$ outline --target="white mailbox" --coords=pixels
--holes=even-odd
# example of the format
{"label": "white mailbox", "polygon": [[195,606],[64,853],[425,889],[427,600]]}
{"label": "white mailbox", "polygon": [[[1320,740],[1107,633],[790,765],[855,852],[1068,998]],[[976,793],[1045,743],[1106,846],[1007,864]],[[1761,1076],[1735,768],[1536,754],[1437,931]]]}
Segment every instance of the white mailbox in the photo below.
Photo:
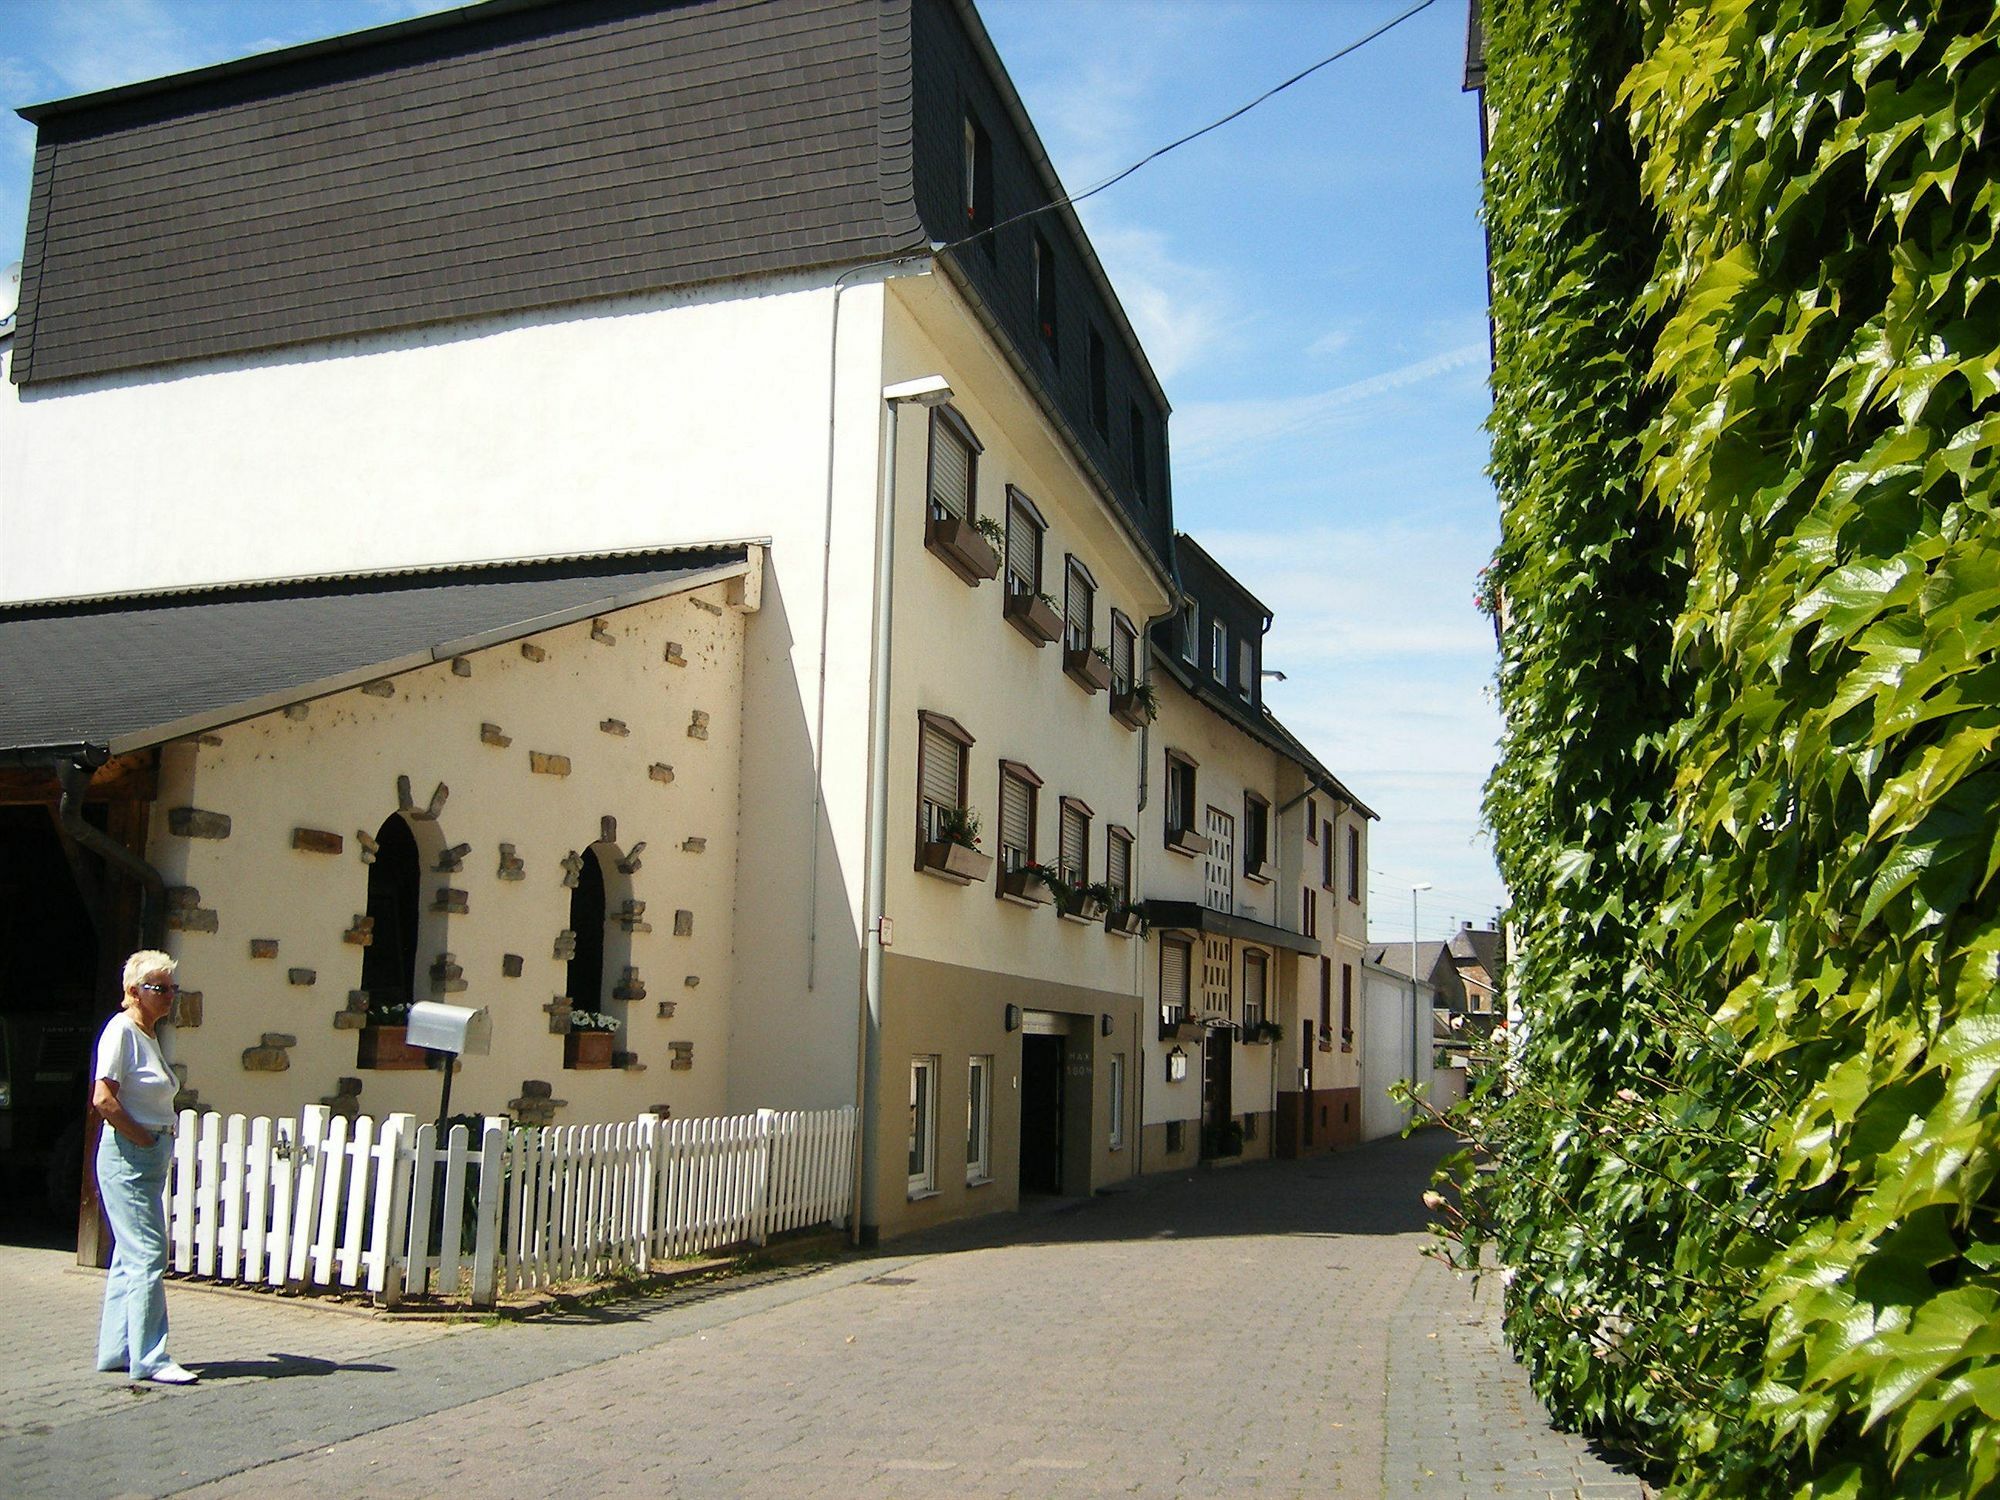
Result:
{"label": "white mailbox", "polygon": [[458,1006],[435,1002],[418,1002],[411,1005],[407,1016],[405,1040],[408,1044],[461,1055],[483,1056],[490,1052],[491,1018],[489,1009]]}

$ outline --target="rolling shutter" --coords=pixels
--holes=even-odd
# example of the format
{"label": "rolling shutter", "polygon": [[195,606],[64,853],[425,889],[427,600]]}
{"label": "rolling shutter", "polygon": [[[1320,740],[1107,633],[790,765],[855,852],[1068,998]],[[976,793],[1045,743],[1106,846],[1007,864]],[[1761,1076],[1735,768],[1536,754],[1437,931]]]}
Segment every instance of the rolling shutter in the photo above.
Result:
{"label": "rolling shutter", "polygon": [[1120,618],[1114,616],[1111,640],[1112,674],[1115,691],[1130,692],[1134,682],[1135,635]]}
{"label": "rolling shutter", "polygon": [[1080,649],[1087,649],[1092,641],[1093,588],[1076,568],[1072,567],[1066,572],[1065,617],[1070,645]]}
{"label": "rolling shutter", "polygon": [[1161,947],[1161,1003],[1164,1012],[1185,1013],[1187,1004],[1190,951],[1186,944],[1167,940]]}
{"label": "rolling shutter", "polygon": [[925,721],[922,728],[920,780],[923,800],[938,806],[955,809],[961,807],[960,778],[961,746],[934,724]]}
{"label": "rolling shutter", "polygon": [[1130,864],[1131,844],[1129,839],[1117,834],[1108,834],[1107,882],[1116,889],[1129,901],[1130,897]]}
{"label": "rolling shutter", "polygon": [[1025,782],[1012,774],[1003,773],[1001,781],[1000,830],[1003,848],[1017,851],[1021,862],[1032,861],[1034,852],[1033,825],[1034,790]]}
{"label": "rolling shutter", "polygon": [[967,516],[971,489],[973,456],[971,448],[946,421],[938,419],[932,425],[931,478],[931,497],[934,508],[944,514],[962,519]]}
{"label": "rolling shutter", "polygon": [[1246,954],[1245,965],[1245,987],[1243,1013],[1246,1022],[1264,1019],[1266,992],[1266,959],[1261,953]]}
{"label": "rolling shutter", "polygon": [[1019,590],[1031,592],[1038,590],[1041,529],[1017,500],[1010,507],[1006,541],[1007,569],[1010,577],[1017,581]]}
{"label": "rolling shutter", "polygon": [[1066,878],[1075,881],[1088,881],[1089,820],[1086,814],[1072,804],[1064,803],[1061,818],[1061,862]]}

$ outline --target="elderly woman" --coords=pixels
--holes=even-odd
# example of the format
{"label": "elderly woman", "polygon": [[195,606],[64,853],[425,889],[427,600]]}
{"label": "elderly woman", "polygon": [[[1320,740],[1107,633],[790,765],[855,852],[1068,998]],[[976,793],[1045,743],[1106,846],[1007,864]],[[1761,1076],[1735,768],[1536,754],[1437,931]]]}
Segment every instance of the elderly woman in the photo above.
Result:
{"label": "elderly woman", "polygon": [[106,1024],[97,1045],[93,1105],[104,1121],[96,1161],[101,1200],[116,1240],[107,1278],[97,1358],[100,1371],[127,1370],[137,1379],[175,1385],[192,1383],[198,1377],[166,1356],[168,1321],[164,1286],[167,1246],[164,1192],[171,1159],[176,1079],[156,1028],[170,1012],[178,989],[173,977],[177,961],[161,951],[135,952],[124,964],[122,1011]]}

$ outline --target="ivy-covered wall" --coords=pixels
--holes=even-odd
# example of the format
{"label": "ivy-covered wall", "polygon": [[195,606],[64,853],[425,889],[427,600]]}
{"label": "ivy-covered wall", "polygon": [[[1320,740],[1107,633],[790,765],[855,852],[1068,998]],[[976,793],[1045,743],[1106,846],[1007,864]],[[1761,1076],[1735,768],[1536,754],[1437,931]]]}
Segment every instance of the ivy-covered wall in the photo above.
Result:
{"label": "ivy-covered wall", "polygon": [[1463,1240],[1491,1237],[1509,1277],[1508,1330],[1555,1410],[1649,1454],[1687,1495],[1962,1495],[2000,1487],[2000,887],[2000,525],[2000,252],[1995,245],[2000,29],[1991,0],[1487,1],[1488,98],[1497,118],[1486,178],[1497,331],[1492,463],[1504,517],[1493,577],[1505,609],[1500,687],[1508,730],[1487,801],[1517,926],[1515,1051],[1467,1113],[1499,1167],[1466,1188]]}

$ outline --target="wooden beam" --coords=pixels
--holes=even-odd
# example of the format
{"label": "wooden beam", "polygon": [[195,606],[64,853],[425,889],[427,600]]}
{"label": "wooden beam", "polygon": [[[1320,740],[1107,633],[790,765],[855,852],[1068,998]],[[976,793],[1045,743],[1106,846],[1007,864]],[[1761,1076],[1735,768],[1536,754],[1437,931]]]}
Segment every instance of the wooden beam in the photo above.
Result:
{"label": "wooden beam", "polygon": [[[84,800],[88,803],[105,803],[127,800],[151,802],[157,795],[157,750],[151,748],[115,757],[94,772]],[[0,805],[56,805],[61,790],[53,772],[22,769],[0,770]]]}

